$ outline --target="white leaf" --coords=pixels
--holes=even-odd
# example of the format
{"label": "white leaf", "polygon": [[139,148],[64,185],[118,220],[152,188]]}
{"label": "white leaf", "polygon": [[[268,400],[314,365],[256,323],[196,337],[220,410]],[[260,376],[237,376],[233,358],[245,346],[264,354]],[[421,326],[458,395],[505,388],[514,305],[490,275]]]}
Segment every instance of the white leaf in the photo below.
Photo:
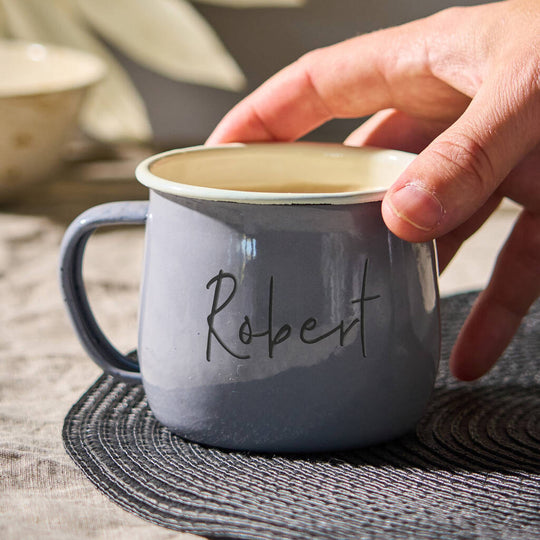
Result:
{"label": "white leaf", "polygon": [[245,84],[245,79],[240,69],[226,50],[214,31],[191,5],[181,0],[77,0],[77,4],[87,19],[103,36],[139,63],[170,78],[233,90],[241,90]]}
{"label": "white leaf", "polygon": [[62,3],[49,0],[2,0],[10,32],[16,38],[61,45],[80,49],[98,55],[105,61],[108,70],[105,79],[90,91],[84,106],[81,117],[82,126],[91,135],[103,141],[131,140],[146,141],[152,137],[151,128],[143,102],[124,70],[101,43],[87,31],[82,21],[77,18],[75,13],[69,9],[62,9]]}
{"label": "white leaf", "polygon": [[307,0],[195,0],[195,2],[235,8],[248,8],[271,7],[301,7],[306,4]]}

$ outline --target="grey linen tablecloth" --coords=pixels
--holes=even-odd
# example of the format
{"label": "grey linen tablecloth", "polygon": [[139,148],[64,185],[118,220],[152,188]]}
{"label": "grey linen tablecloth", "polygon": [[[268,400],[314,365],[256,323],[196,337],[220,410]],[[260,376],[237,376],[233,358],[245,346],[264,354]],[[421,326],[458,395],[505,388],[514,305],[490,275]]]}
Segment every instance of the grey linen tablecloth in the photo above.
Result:
{"label": "grey linen tablecloth", "polygon": [[[94,538],[134,539],[141,538],[194,538],[152,525],[122,510],[102,495],[83,475],[66,454],[62,444],[61,433],[63,420],[70,407],[101,372],[86,356],[71,330],[63,308],[57,282],[58,249],[65,228],[76,215],[93,205],[114,200],[145,199],[148,193],[131,178],[135,164],[150,152],[146,149],[128,149],[105,160],[82,161],[67,167],[57,179],[30,190],[20,200],[0,205],[0,539],[39,538],[67,539]],[[106,332],[122,351],[135,346],[138,293],[143,246],[143,230],[122,228],[97,234],[88,244],[85,271],[91,302]],[[495,245],[506,232],[514,215],[513,209],[499,214],[450,270],[442,283],[444,293],[480,286],[485,279],[495,252]]]}
{"label": "grey linen tablecloth", "polygon": [[[70,539],[93,538],[136,539],[187,538],[191,537],[157,527],[129,514],[107,500],[83,475],[67,455],[62,445],[61,432],[63,419],[70,407],[101,372],[86,356],[72,331],[64,311],[57,281],[58,248],[65,228],[76,215],[93,205],[114,200],[145,199],[148,193],[132,179],[133,167],[149,151],[135,149],[106,161],[78,163],[66,168],[58,179],[28,191],[22,199],[0,206],[0,539]],[[138,285],[143,243],[143,230],[133,228],[98,234],[90,241],[85,271],[91,300],[108,333],[120,348],[127,349],[135,344]]]}

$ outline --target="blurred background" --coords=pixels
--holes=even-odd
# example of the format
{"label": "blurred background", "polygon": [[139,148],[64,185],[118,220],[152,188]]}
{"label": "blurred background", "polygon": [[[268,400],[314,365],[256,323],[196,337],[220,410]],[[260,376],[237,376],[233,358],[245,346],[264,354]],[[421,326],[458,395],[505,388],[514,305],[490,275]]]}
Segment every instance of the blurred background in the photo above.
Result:
{"label": "blurred background", "polygon": [[[83,111],[82,122],[86,132],[101,140],[150,142],[162,147],[186,146],[204,141],[223,114],[245,95],[278,70],[311,49],[328,45],[352,36],[426,16],[451,5],[449,0],[196,0],[116,0],[112,2],[102,0],[0,0],[0,29],[3,36],[73,47],[99,55],[107,63],[108,73],[104,81],[93,90]],[[352,120],[331,122],[310,135],[311,140],[341,141],[359,122]],[[462,0],[459,5],[471,5],[483,2]]]}
{"label": "blurred background", "polygon": [[[238,101],[281,68],[306,52],[359,34],[421,18],[454,4],[449,0],[178,0],[0,0],[0,121],[5,128],[0,134],[0,209],[13,214],[44,215],[64,225],[90,205],[122,198],[147,198],[146,190],[134,181],[133,171],[138,161],[157,151],[203,143],[222,116]],[[517,211],[515,206],[506,202],[491,221],[467,244],[440,281],[443,293],[481,287],[486,281],[502,238],[508,233]],[[74,69],[55,66],[49,44],[88,53],[102,63],[104,71],[89,78],[78,101],[68,106],[66,88],[82,86],[80,78],[61,83],[57,81]],[[306,137],[311,140],[341,142],[362,120],[333,120]],[[26,63],[2,60],[2,49],[16,40],[46,44],[45,50],[34,49]],[[67,120],[56,137],[52,124],[60,118],[60,111],[73,117],[72,126]],[[46,64],[34,81],[26,65],[33,67],[41,63]],[[58,95],[56,106],[43,102],[46,93]],[[459,5],[471,5],[483,2],[462,0]],[[28,116],[31,109],[39,112],[40,117]]]}

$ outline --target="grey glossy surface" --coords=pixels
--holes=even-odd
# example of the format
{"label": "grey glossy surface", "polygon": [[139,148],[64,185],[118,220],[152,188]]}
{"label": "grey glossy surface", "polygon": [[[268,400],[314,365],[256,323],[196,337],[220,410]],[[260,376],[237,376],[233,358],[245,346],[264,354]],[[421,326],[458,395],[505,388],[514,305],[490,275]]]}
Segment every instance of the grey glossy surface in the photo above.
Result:
{"label": "grey glossy surface", "polygon": [[[390,439],[412,429],[424,411],[433,386],[439,359],[439,325],[437,275],[433,244],[409,244],[391,234],[381,219],[380,202],[353,204],[265,205],[184,198],[151,190],[150,203],[124,202],[98,206],[82,214],[67,230],[62,246],[61,281],[65,302],[75,330],[91,358],[106,371],[128,382],[143,382],[152,411],[161,422],[183,436],[202,443],[230,448],[277,452],[319,451],[366,445]],[[97,325],[87,301],[81,272],[85,243],[97,226],[146,222],[146,247],[140,311],[138,354],[140,367],[110,344]]]}
{"label": "grey glossy surface", "polygon": [[140,384],[141,378],[137,362],[128,356],[121,354],[104,335],[96,321],[89,304],[82,274],[84,251],[88,240],[97,228],[115,225],[124,225],[145,224],[148,210],[148,203],[144,201],[128,201],[102,204],[87,210],[77,217],[71,224],[64,235],[60,251],[59,281],[65,306],[74,329],[81,343],[91,358],[106,372],[127,382]]}
{"label": "grey glossy surface", "polygon": [[152,410],[161,422],[188,438],[211,445],[266,451],[308,451],[364,445],[394,437],[412,428],[423,411],[432,389],[439,357],[438,294],[432,244],[407,244],[388,232],[380,216],[380,203],[338,206],[329,205],[269,206],[191,200],[152,192],[148,219],[144,280],[141,309],[139,355],[145,387]]}

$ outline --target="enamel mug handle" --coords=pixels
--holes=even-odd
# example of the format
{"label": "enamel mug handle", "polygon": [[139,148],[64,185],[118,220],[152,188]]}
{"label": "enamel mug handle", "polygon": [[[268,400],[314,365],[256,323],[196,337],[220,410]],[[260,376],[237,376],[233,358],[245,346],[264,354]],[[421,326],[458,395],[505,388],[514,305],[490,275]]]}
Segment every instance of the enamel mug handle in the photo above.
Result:
{"label": "enamel mug handle", "polygon": [[103,204],[89,209],[75,219],[68,228],[62,241],[60,257],[60,284],[65,305],[78,338],[88,354],[105,372],[126,382],[141,383],[141,375],[137,361],[119,352],[103,334],[90,308],[82,276],[83,256],[87,241],[95,230],[103,226],[145,224],[148,212],[148,201],[128,201]]}

